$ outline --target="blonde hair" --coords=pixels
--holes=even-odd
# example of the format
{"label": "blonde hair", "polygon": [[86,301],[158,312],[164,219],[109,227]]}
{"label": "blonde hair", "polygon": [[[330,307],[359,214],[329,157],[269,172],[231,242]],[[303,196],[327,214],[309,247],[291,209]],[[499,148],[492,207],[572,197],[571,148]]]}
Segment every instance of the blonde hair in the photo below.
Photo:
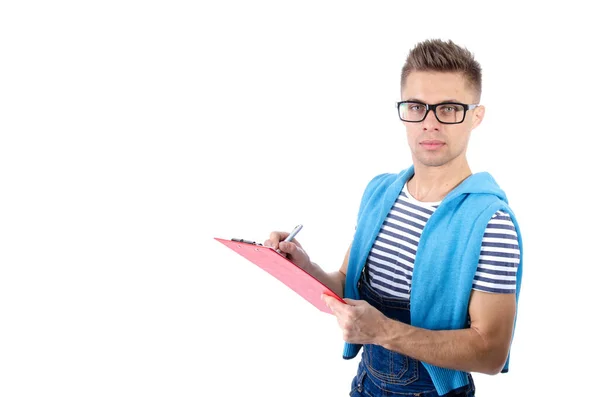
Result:
{"label": "blonde hair", "polygon": [[473,53],[449,40],[445,42],[439,39],[430,39],[419,43],[409,52],[401,73],[401,88],[405,85],[407,77],[411,72],[416,71],[451,72],[458,72],[462,73],[470,87],[475,91],[477,101],[480,100],[482,85],[482,75],[480,63],[474,59]]}

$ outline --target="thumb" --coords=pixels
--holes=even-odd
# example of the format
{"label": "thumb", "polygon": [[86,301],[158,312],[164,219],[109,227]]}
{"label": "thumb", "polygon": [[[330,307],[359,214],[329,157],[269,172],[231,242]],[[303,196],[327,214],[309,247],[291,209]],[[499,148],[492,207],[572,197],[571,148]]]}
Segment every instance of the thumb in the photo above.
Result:
{"label": "thumb", "polygon": [[355,306],[359,305],[360,300],[357,300],[348,298],[344,298],[344,300],[347,304],[351,306]]}

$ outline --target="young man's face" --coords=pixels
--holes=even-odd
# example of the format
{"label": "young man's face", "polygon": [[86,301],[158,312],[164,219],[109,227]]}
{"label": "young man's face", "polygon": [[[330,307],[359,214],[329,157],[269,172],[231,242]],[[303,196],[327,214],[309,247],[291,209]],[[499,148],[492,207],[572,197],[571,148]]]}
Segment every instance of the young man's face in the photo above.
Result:
{"label": "young man's face", "polygon": [[[474,109],[466,111],[464,115],[464,121],[459,124],[444,124],[439,121],[432,110],[428,112],[426,118],[420,122],[403,122],[406,128],[408,143],[412,153],[414,164],[419,163],[424,166],[435,167],[446,165],[458,161],[466,161],[466,152],[471,130],[478,126],[483,118],[485,110],[482,105]],[[476,104],[476,93],[467,84],[466,80],[461,73],[433,72],[418,72],[409,73],[402,90],[402,101],[416,101],[431,105],[446,102],[456,102],[466,104]],[[438,111],[441,120],[449,120],[452,116],[444,114],[444,110],[450,111],[455,108],[450,107],[446,108],[440,107]],[[422,108],[418,106],[413,106],[411,111],[417,112]]]}

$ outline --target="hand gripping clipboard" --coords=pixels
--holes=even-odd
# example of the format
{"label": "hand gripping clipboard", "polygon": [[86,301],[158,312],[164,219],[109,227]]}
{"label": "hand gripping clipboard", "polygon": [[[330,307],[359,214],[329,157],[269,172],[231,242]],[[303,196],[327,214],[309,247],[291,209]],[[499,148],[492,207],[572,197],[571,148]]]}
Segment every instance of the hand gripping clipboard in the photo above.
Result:
{"label": "hand gripping clipboard", "polygon": [[321,298],[321,294],[326,294],[335,298],[345,304],[345,301],[334,292],[311,275],[277,252],[273,248],[263,246],[254,242],[238,239],[229,240],[215,237],[215,239],[240,255],[244,257],[276,278],[320,310],[326,313],[332,314],[331,310],[327,307],[325,303]]}

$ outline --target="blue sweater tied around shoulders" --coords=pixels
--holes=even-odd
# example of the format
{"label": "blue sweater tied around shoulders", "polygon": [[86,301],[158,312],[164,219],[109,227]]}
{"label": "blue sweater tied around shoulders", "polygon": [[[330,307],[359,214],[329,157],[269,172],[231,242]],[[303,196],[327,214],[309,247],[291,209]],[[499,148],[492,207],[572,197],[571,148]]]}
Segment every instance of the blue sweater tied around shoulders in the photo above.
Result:
{"label": "blue sweater tied around shoulders", "polygon": [[[522,274],[523,251],[520,230],[513,212],[509,207],[506,196],[488,172],[472,174],[446,196],[427,222],[422,233],[415,258],[410,299],[411,325],[432,330],[451,330],[467,328],[468,305],[474,277],[478,264],[482,241],[487,224],[497,210],[501,210],[509,214],[516,228],[521,255],[516,278],[516,298],[518,303]],[[360,204],[356,229],[349,257],[344,296],[351,299],[360,299],[357,284],[371,248],[386,217],[406,183],[415,172],[412,166],[396,174],[381,174],[372,179],[366,187]],[[423,362],[432,379],[437,391],[441,395],[469,383],[466,372],[439,367]],[[344,342],[343,359],[355,358],[362,346]],[[508,372],[508,357],[502,372]]]}

